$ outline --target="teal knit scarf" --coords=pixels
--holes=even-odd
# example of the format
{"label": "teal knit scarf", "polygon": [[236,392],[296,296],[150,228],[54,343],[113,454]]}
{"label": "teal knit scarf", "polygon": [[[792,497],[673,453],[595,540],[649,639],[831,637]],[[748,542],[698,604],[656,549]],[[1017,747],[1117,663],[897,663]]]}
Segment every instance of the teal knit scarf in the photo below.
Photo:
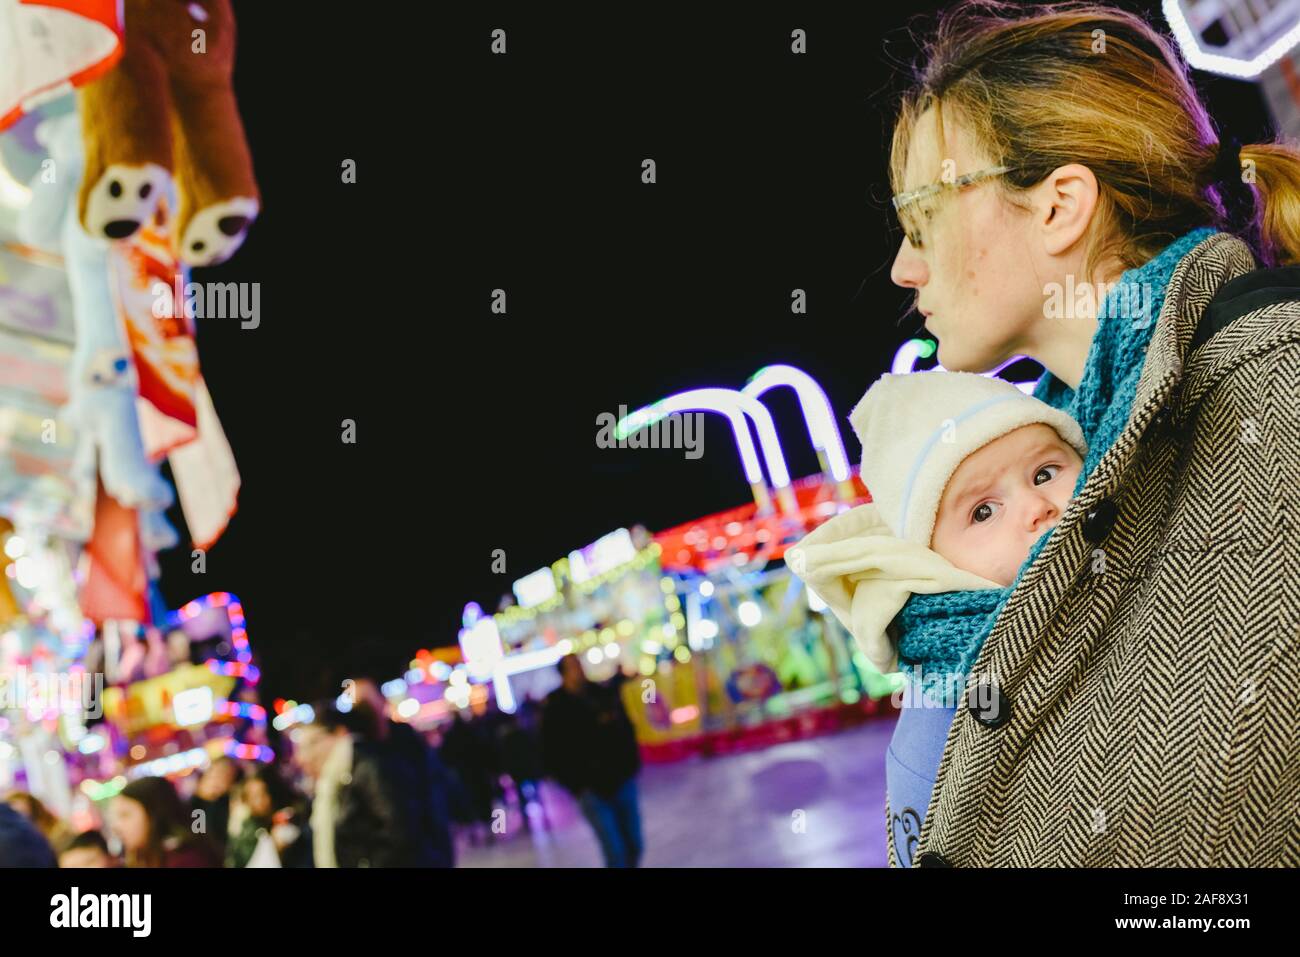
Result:
{"label": "teal knit scarf", "polygon": [[[1098,323],[1078,390],[1072,390],[1049,372],[1044,372],[1033,393],[1036,397],[1071,416],[1079,423],[1089,447],[1073,494],[1077,495],[1093,469],[1126,425],[1145,357],[1174,267],[1193,248],[1217,230],[1202,226],[1177,239],[1144,265],[1125,271],[1097,311]],[[1050,528],[1033,546],[1010,587],[911,595],[896,619],[901,635],[899,650],[900,669],[936,699],[953,705],[944,690],[959,688],[1009,597],[1052,533]],[[1141,290],[1141,301],[1131,293]]]}

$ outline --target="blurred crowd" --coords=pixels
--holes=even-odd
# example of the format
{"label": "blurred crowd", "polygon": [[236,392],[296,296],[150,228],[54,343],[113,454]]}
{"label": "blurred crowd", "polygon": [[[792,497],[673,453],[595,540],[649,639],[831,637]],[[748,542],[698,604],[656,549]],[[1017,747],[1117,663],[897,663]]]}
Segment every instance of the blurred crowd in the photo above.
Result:
{"label": "blurred crowd", "polygon": [[642,849],[635,779],[641,763],[634,733],[617,688],[588,682],[575,655],[558,663],[562,683],[543,703],[526,698],[512,715],[490,706],[475,717],[459,712],[441,730],[428,736],[389,716],[386,701],[372,680],[351,681],[347,698],[316,706],[313,721],[290,732],[284,760],[269,764],[218,757],[199,774],[173,781],[160,777],[136,777],[104,804],[101,827],[77,832],[35,796],[18,790],[7,794],[0,805],[0,867],[452,867],[455,863],[458,832],[465,844],[480,845],[550,823],[540,783],[549,776],[573,795],[595,832],[608,866],[636,866]]}

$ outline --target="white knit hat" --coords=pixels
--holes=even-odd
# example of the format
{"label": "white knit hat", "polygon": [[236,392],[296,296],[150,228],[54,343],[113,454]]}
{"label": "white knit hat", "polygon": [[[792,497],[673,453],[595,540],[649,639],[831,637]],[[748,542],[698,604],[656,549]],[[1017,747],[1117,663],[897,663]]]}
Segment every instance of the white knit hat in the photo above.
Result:
{"label": "white knit hat", "polygon": [[934,370],[907,374],[885,374],[871,386],[850,414],[850,421],[863,449],[861,476],[886,523],[897,537],[929,547],[943,493],[954,471],[965,458],[992,441],[1020,427],[1037,422],[1049,425],[1082,456],[1087,455],[1087,443],[1077,422],[1067,414],[1026,393],[1008,381],[974,373]]}

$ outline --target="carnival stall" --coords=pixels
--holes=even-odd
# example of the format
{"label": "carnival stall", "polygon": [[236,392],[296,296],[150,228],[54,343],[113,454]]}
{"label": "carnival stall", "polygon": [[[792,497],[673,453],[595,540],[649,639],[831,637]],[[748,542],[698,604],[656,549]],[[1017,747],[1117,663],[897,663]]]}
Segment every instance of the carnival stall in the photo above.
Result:
{"label": "carnival stall", "polygon": [[[702,750],[715,753],[814,733],[885,711],[898,681],[875,670],[827,608],[781,561],[785,549],[831,515],[869,499],[846,456],[829,400],[810,376],[787,365],[761,369],[742,390],[702,389],[677,394],[623,417],[614,433],[620,441],[675,415],[702,410],[728,418],[753,501],[652,535],[640,526],[618,529],[516,580],[492,614],[473,601],[464,607],[458,661],[443,660],[435,671],[413,660],[411,673],[384,685],[396,716],[428,728],[450,718],[457,707],[481,712],[490,694],[501,711],[514,712],[526,699],[540,700],[559,683],[555,665],[564,654],[578,653],[591,680],[607,681],[621,674],[624,699],[647,757],[667,759]],[[794,389],[822,472],[792,481],[772,417],[759,398],[776,386]]]}
{"label": "carnival stall", "polygon": [[[222,262],[237,251],[257,213],[259,198],[231,87],[233,21],[228,0],[182,5],[113,0],[0,0],[0,47],[6,67],[0,81],[0,544],[4,555],[0,591],[0,787],[22,786],[74,821],[90,811],[78,798],[97,798],[128,774],[174,771],[188,741],[262,757],[264,717],[252,691],[257,682],[237,601],[218,592],[169,614],[158,591],[158,553],[182,544],[165,511],[178,499],[195,560],[220,537],[236,508],[239,474],[199,370],[190,269]],[[192,43],[203,43],[206,94],[175,101],[166,84],[138,88],[138,77],[167,75],[174,64],[141,59],[187,55]],[[221,621],[231,654],[207,654],[195,630],[210,610]],[[217,137],[203,145],[186,139],[200,133]]]}

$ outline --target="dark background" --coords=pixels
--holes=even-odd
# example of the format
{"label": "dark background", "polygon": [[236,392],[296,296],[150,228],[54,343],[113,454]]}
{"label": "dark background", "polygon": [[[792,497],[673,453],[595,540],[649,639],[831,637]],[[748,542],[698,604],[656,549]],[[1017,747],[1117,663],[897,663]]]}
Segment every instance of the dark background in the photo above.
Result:
{"label": "dark background", "polygon": [[[395,677],[418,648],[455,643],[462,605],[474,599],[491,611],[513,580],[618,527],[641,523],[655,531],[750,500],[728,426],[708,417],[704,453],[597,448],[596,416],[704,385],[739,387],[762,365],[784,361],[809,371],[830,394],[852,460],[860,456],[846,414],[903,341],[924,331],[887,273],[900,236],[889,210],[886,166],[893,102],[914,51],[906,24],[941,4],[860,5],[807,12],[643,8],[603,15],[499,6],[403,5],[380,17],[312,14],[301,4],[235,1],[240,31],[235,83],[264,201],[246,246],[222,268],[195,271],[195,281],[261,282],[261,327],[211,319],[198,330],[202,367],[243,476],[239,511],[197,577],[185,548],[162,556],[164,595],[172,608],[199,594],[228,589],[243,600],[266,695],[308,700],[353,668]],[[1216,118],[1248,143],[1271,133],[1261,94],[1254,85],[1196,74]],[[769,396],[795,477],[817,470],[792,394],[782,389]],[[790,289],[807,290],[809,315],[790,315]],[[489,33],[507,29],[509,55],[489,55]],[[809,53],[789,54],[792,28],[808,30]],[[489,293],[507,290],[508,316],[490,314]],[[640,184],[642,158],[657,160],[658,185]],[[340,164],[356,159],[358,183],[341,184]],[[340,442],[344,418],[357,421],[356,445]],[[506,550],[507,574],[492,574],[492,549]],[[1126,5],[1160,18],[1158,3]]]}

